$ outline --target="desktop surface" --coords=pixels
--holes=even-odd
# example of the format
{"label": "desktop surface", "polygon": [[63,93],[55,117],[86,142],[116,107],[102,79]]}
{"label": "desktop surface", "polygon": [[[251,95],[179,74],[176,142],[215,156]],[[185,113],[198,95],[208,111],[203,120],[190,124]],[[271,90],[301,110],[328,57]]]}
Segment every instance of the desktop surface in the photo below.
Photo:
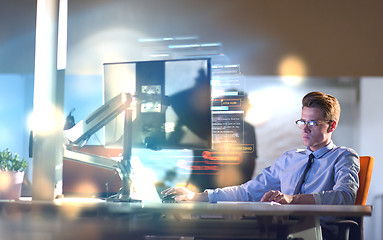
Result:
{"label": "desktop surface", "polygon": [[7,209],[8,207],[24,209],[42,207],[41,209],[44,210],[43,206],[50,206],[52,210],[54,207],[58,211],[70,209],[70,207],[83,208],[92,208],[96,211],[100,209],[105,209],[110,213],[133,213],[137,211],[144,212],[154,212],[166,214],[175,211],[179,213],[203,213],[243,214],[248,213],[253,213],[259,215],[266,215],[285,216],[292,215],[305,216],[310,215],[333,216],[371,216],[372,210],[372,205],[306,205],[302,204],[296,205],[292,204],[288,205],[282,205],[273,203],[253,202],[220,202],[216,203],[196,202],[160,203],[148,201],[134,202],[110,202],[103,199],[95,198],[69,198],[57,199],[53,201],[36,201],[29,198],[23,198],[19,201],[9,200],[0,200],[0,209]]}
{"label": "desktop surface", "polygon": [[[51,201],[0,201],[0,239],[40,239],[42,232],[53,239],[86,239],[90,237],[98,239],[130,238],[135,239],[144,239],[148,236],[184,236],[207,237],[253,238],[262,237],[262,239],[278,239],[298,230],[315,227],[313,219],[319,216],[341,216],[362,217],[371,215],[372,206],[340,205],[282,205],[246,202],[237,203],[231,202],[213,204],[209,203],[156,203],[143,201],[138,203],[122,202],[107,202],[101,199],[64,198],[59,200]],[[290,220],[291,216],[296,217]]]}

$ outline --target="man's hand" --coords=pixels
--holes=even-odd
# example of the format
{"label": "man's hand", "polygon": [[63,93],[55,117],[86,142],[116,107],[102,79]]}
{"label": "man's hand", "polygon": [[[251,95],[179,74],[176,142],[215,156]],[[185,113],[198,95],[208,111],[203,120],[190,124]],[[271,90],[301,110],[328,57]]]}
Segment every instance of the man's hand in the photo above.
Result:
{"label": "man's hand", "polygon": [[188,189],[184,187],[171,187],[173,188],[169,188],[161,192],[161,193],[163,196],[164,197],[171,195],[175,195],[174,201],[175,200],[176,202],[185,201],[200,201],[207,202],[208,200],[208,198],[207,193],[195,193]]}
{"label": "man's hand", "polygon": [[283,204],[288,204],[292,203],[293,199],[294,199],[293,195],[289,195],[282,193],[281,192],[277,190],[277,191],[272,190],[266,193],[265,193],[261,200],[261,202],[275,202]]}

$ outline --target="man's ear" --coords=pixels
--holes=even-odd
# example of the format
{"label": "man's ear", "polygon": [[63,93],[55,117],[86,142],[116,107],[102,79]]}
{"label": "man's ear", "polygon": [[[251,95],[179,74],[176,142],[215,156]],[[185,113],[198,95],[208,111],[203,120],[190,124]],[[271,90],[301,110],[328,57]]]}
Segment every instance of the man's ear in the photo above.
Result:
{"label": "man's ear", "polygon": [[329,126],[328,131],[331,132],[332,132],[336,129],[337,123],[335,120],[332,120]]}

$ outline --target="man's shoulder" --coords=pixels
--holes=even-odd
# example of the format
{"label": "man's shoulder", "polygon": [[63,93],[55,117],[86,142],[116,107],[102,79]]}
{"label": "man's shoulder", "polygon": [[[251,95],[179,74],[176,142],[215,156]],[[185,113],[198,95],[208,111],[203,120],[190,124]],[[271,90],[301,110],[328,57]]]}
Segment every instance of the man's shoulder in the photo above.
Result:
{"label": "man's shoulder", "polygon": [[305,156],[309,154],[308,151],[310,150],[304,149],[297,149],[299,148],[295,149],[289,150],[283,153],[281,157],[286,158],[286,157],[290,157]]}
{"label": "man's shoulder", "polygon": [[332,153],[331,156],[333,156],[336,162],[341,162],[356,163],[356,165],[359,161],[359,156],[357,152],[353,149],[348,147],[342,146],[339,147],[337,146],[332,149]]}
{"label": "man's shoulder", "polygon": [[309,149],[295,148],[297,149],[292,149],[285,152],[284,154],[307,154],[308,150]]}
{"label": "man's shoulder", "polygon": [[359,157],[358,153],[353,149],[349,147],[343,146],[336,146],[332,149],[334,150],[332,151],[341,152],[345,154],[349,154],[354,155],[357,157]]}
{"label": "man's shoulder", "polygon": [[[352,155],[356,157],[359,157],[358,153],[353,149],[349,147],[343,146],[338,146],[334,145],[334,147],[328,152],[326,153],[335,153],[338,155]],[[295,155],[293,156],[307,155],[311,153],[312,152],[307,149],[299,148],[295,149],[294,149],[286,151],[282,156],[288,156]]]}

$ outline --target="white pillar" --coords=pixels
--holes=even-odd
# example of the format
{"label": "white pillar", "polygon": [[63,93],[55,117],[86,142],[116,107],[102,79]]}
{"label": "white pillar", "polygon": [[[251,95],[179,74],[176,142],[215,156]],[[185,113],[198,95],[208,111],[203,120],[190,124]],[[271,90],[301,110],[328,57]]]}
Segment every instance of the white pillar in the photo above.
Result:
{"label": "white pillar", "polygon": [[33,200],[53,200],[57,195],[62,194],[62,160],[63,128],[64,123],[63,110],[63,77],[58,77],[57,62],[58,20],[59,0],[37,0],[36,27],[35,64],[33,109],[34,123],[33,130],[34,134],[33,143],[33,166],[32,189],[32,196]]}

